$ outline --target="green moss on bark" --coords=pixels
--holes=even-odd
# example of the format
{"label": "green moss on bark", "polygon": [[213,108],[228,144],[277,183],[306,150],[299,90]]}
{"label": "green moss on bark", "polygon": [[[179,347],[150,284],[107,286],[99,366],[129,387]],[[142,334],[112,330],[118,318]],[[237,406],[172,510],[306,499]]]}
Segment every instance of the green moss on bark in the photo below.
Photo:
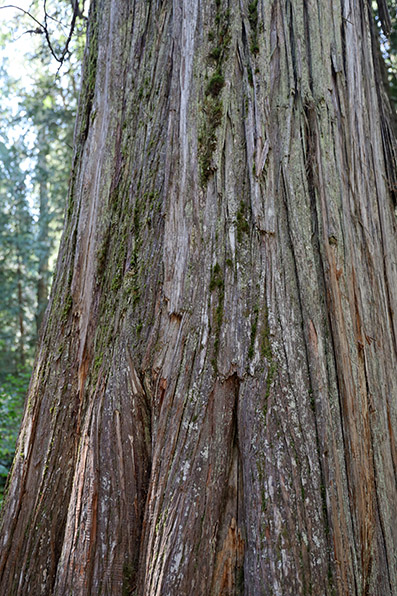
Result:
{"label": "green moss on bark", "polygon": [[225,84],[225,79],[223,71],[223,63],[227,55],[230,43],[229,26],[230,14],[227,9],[222,11],[220,2],[216,4],[217,8],[217,12],[215,17],[216,33],[210,32],[208,38],[210,42],[216,42],[215,46],[211,48],[208,54],[208,58],[209,62],[215,62],[215,69],[212,73],[205,88],[205,97],[202,109],[203,116],[198,138],[198,155],[200,167],[200,179],[203,187],[207,184],[208,180],[217,169],[213,161],[213,157],[217,144],[217,130],[220,125],[222,120],[223,110],[222,102],[220,98],[221,93]]}
{"label": "green moss on bark", "polygon": [[219,264],[216,263],[212,271],[209,288],[211,293],[217,290],[218,299],[213,318],[213,330],[215,338],[214,341],[214,354],[211,362],[215,372],[217,372],[217,357],[219,352],[220,342],[220,334],[223,320],[224,308],[224,284],[223,273]]}
{"label": "green moss on bark", "polygon": [[206,93],[208,95],[210,95],[215,98],[219,95],[225,83],[224,77],[221,71],[217,70],[211,77],[207,86]]}
{"label": "green moss on bark", "polygon": [[251,29],[251,43],[250,48],[252,53],[256,55],[259,51],[258,36],[258,0],[255,0],[249,3],[248,10],[248,17]]}

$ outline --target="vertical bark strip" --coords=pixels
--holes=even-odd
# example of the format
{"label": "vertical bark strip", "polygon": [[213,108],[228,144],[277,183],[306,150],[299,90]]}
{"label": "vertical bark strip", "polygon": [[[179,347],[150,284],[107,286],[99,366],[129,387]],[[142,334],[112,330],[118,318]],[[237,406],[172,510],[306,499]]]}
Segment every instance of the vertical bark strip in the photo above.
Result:
{"label": "vertical bark strip", "polygon": [[377,44],[367,5],[360,0],[268,0],[229,2],[93,0],[91,10],[68,207],[55,280],[28,397],[2,521],[0,565],[0,592],[9,595],[25,594],[248,595],[392,595],[397,593],[397,463],[396,220],[394,209],[396,150],[388,105],[377,66]]}

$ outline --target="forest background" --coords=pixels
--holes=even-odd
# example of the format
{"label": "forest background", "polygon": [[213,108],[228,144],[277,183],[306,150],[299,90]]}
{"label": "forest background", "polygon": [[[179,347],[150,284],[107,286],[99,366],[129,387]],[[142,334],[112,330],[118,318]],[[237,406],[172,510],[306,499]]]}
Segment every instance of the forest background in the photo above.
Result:
{"label": "forest background", "polygon": [[76,4],[75,0],[21,1],[13,8],[6,2],[0,2],[0,272],[0,504],[13,457],[26,393],[28,386],[40,327],[47,302],[62,229],[72,155],[73,133],[80,81],[80,73],[85,41],[87,2]]}
{"label": "forest background", "polygon": [[[6,2],[0,2],[0,294],[0,505],[13,456],[41,323],[47,302],[63,224],[64,209],[68,192],[69,173],[72,156],[74,123],[77,107],[81,65],[84,49],[88,2],[73,0],[34,0],[20,3],[12,7]],[[374,14],[378,27],[384,62],[384,78],[387,82],[393,103],[397,108],[397,0],[387,0],[391,21],[378,8],[382,3],[373,3]]]}

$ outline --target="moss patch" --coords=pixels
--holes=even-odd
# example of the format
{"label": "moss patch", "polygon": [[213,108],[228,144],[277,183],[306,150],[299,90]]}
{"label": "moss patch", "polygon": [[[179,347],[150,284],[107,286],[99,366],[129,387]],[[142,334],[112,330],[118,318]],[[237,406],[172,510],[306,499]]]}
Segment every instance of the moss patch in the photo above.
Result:
{"label": "moss patch", "polygon": [[219,68],[212,76],[207,86],[206,93],[208,95],[210,95],[215,98],[219,95],[225,83],[224,77]]}
{"label": "moss patch", "polygon": [[68,293],[65,299],[61,317],[62,321],[64,322],[66,321],[71,310],[73,305],[73,301],[72,297],[70,293]]}
{"label": "moss patch", "polygon": [[258,37],[258,0],[255,0],[249,3],[248,10],[248,19],[250,24],[251,30],[251,43],[250,48],[252,53],[256,54],[259,52]]}
{"label": "moss patch", "polygon": [[230,13],[227,9],[222,12],[221,3],[217,1],[216,6],[217,10],[215,18],[216,32],[210,32],[208,36],[208,40],[215,43],[208,53],[208,61],[213,65],[214,69],[209,79],[205,89],[205,96],[202,108],[202,123],[199,130],[198,141],[198,154],[200,169],[200,179],[203,187],[206,185],[209,179],[216,170],[216,166],[213,162],[213,157],[217,144],[217,129],[221,124],[223,112],[223,108],[220,95],[225,84],[225,78],[223,72],[223,63],[227,55],[230,43],[229,26]]}
{"label": "moss patch", "polygon": [[209,288],[210,292],[217,288],[219,289],[223,289],[224,287],[224,283],[221,269],[218,263],[216,263],[212,271]]}
{"label": "moss patch", "polygon": [[210,96],[205,99],[203,110],[206,116],[205,120],[203,121],[198,139],[198,153],[200,168],[200,177],[201,183],[204,187],[210,177],[216,169],[212,161],[213,155],[217,145],[217,140],[216,131],[222,120],[222,103],[220,99],[216,97]]}

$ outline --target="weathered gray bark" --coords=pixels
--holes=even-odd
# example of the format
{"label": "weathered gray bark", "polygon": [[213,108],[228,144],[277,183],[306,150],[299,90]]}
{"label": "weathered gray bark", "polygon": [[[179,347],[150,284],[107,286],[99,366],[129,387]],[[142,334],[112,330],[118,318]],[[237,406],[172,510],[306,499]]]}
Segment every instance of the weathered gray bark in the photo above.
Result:
{"label": "weathered gray bark", "polygon": [[397,467],[396,226],[392,196],[395,172],[395,147],[385,98],[375,66],[376,53],[367,4],[358,0],[228,2],[95,0],[92,7],[69,206],[53,292],[29,394],[3,519],[0,592],[5,594],[276,595],[323,594],[391,595],[397,593]]}

